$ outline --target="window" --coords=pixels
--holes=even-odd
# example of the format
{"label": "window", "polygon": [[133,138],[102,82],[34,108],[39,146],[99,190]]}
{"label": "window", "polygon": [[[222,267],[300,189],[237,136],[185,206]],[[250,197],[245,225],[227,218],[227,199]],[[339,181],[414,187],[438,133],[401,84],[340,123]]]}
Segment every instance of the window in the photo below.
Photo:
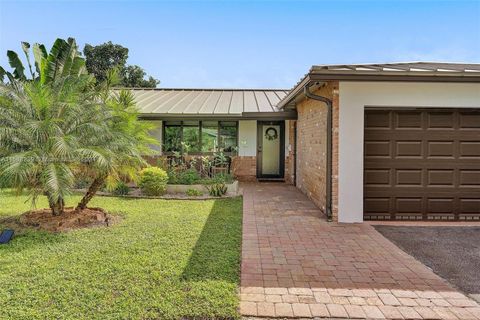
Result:
{"label": "window", "polygon": [[164,152],[174,152],[205,153],[212,153],[222,149],[227,153],[235,152],[237,145],[238,122],[234,121],[164,121],[163,140],[164,141],[163,148]]}
{"label": "window", "polygon": [[219,137],[219,144],[220,148],[223,148],[224,152],[233,152],[234,150],[237,146],[237,123],[235,122],[220,122]]}
{"label": "window", "polygon": [[182,132],[181,122],[169,122],[169,124],[164,126],[163,143],[163,150],[166,152],[170,152],[177,151],[181,150],[181,140]]}

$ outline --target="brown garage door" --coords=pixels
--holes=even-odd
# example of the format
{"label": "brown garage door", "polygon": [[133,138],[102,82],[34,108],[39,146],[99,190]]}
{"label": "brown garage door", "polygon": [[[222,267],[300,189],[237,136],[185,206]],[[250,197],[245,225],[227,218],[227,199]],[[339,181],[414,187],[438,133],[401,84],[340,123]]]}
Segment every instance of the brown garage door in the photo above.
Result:
{"label": "brown garage door", "polygon": [[480,109],[431,109],[373,110],[366,110],[365,119],[364,172],[364,219],[369,220],[415,220],[424,219],[461,220],[480,219]]}

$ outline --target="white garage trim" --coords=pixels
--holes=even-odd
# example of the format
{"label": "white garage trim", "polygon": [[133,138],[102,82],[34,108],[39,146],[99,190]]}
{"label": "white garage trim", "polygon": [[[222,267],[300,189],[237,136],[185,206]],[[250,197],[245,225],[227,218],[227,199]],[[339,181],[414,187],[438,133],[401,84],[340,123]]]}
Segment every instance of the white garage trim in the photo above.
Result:
{"label": "white garage trim", "polygon": [[405,107],[464,108],[480,108],[480,83],[441,83],[385,82],[339,82],[339,145],[338,212],[339,222],[363,222],[363,151],[364,129],[364,107],[393,107],[398,108]]}

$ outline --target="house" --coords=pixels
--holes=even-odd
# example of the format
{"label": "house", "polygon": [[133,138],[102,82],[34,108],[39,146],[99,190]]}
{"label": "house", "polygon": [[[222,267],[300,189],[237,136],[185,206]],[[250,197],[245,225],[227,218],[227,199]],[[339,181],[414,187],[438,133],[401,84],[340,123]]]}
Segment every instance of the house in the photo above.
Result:
{"label": "house", "polygon": [[315,66],[290,90],[156,89],[133,90],[143,118],[159,122],[158,139],[162,141],[164,155],[179,149],[181,140],[193,146],[190,151],[201,154],[220,147],[228,151],[236,151],[232,161],[232,172],[239,180],[280,179],[297,187],[304,193],[332,219],[342,222],[360,222],[364,220],[480,220],[480,64],[440,63],[416,62],[408,63]]}

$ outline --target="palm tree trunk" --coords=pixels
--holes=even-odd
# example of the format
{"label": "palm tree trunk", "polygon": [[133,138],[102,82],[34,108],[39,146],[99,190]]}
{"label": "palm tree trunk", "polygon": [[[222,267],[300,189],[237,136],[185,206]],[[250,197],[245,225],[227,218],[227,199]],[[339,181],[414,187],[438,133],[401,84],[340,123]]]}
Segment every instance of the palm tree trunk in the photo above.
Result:
{"label": "palm tree trunk", "polygon": [[52,213],[55,217],[64,213],[64,209],[65,203],[63,198],[61,197],[56,200],[56,201],[48,197],[49,199],[49,206],[52,211]]}
{"label": "palm tree trunk", "polygon": [[97,192],[103,185],[105,181],[106,177],[105,174],[94,179],[90,186],[89,187],[86,193],[78,204],[75,210],[80,211],[86,208],[91,199],[94,197]]}

